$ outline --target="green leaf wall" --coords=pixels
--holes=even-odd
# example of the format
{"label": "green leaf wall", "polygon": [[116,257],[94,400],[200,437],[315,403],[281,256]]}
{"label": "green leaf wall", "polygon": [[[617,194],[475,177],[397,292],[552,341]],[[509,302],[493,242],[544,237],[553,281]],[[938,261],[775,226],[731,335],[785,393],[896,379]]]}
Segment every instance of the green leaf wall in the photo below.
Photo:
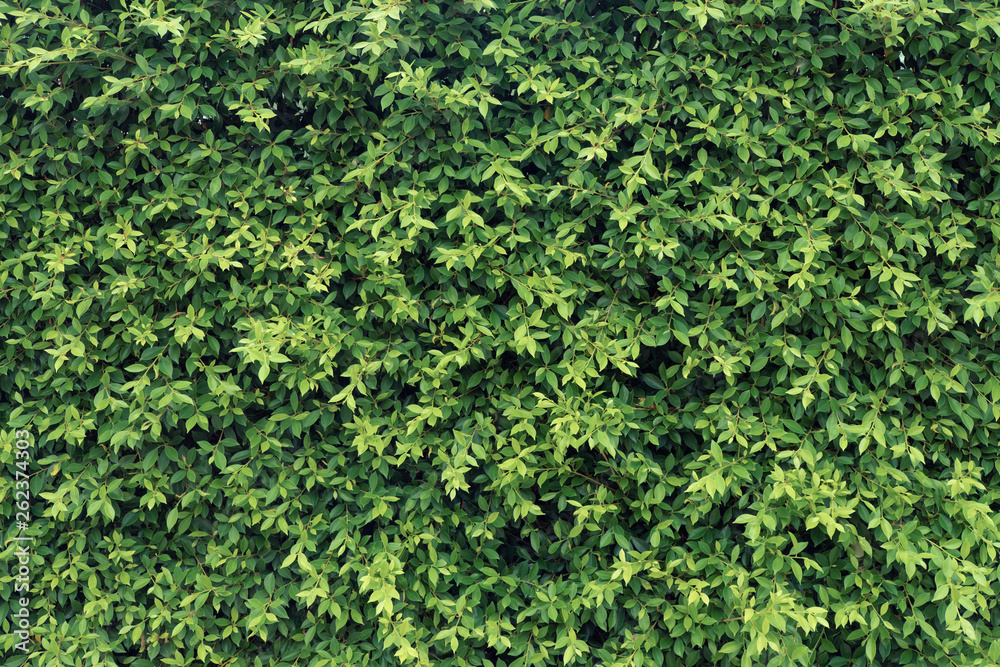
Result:
{"label": "green leaf wall", "polygon": [[[0,13],[0,440],[5,571],[0,619],[4,665],[302,667],[950,665],[984,667],[1000,662],[998,419],[1000,415],[1000,147],[1000,8],[988,0],[551,1],[158,2],[2,0]],[[16,636],[18,470],[30,478],[30,638]],[[17,432],[30,434],[30,456],[18,456]]]}

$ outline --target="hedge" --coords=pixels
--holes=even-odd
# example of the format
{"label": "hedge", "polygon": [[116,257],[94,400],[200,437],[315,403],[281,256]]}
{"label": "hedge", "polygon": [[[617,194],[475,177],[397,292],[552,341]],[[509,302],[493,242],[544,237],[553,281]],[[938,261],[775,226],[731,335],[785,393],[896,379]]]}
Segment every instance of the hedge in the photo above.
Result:
{"label": "hedge", "polygon": [[1,611],[5,665],[468,666],[997,665],[1000,658],[998,420],[1000,416],[1000,148],[1000,8],[988,0],[521,0],[320,2],[1,0],[0,5],[0,396],[6,572]]}

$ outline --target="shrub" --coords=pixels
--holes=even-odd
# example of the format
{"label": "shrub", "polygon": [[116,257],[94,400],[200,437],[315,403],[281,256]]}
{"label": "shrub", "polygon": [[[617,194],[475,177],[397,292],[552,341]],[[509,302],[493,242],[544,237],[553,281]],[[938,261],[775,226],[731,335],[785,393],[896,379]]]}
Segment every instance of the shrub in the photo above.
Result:
{"label": "shrub", "polygon": [[[446,665],[994,665],[1000,659],[996,439],[1000,411],[997,121],[1000,11],[987,0],[703,2],[302,2],[0,2],[0,205],[2,209],[0,412],[5,418],[3,506],[10,518],[27,502],[27,543],[9,520],[6,555],[17,566],[16,544],[31,544],[29,593],[13,573],[2,580],[5,665]],[[28,597],[31,636],[16,636],[21,596]]]}

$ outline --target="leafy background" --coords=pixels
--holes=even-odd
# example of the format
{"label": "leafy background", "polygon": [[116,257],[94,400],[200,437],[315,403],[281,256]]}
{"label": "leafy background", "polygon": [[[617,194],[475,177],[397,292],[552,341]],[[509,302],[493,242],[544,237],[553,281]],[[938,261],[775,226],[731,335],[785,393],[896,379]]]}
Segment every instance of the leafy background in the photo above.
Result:
{"label": "leafy background", "polygon": [[[4,665],[475,665],[995,665],[1000,657],[998,478],[998,85],[1000,10],[987,0],[700,2],[415,2],[66,2],[0,1],[0,335],[0,414],[5,417],[0,505],[14,517],[15,428],[32,432],[32,638],[27,655],[13,647],[14,573],[1,577]],[[7,561],[13,563],[13,519],[4,525]]]}

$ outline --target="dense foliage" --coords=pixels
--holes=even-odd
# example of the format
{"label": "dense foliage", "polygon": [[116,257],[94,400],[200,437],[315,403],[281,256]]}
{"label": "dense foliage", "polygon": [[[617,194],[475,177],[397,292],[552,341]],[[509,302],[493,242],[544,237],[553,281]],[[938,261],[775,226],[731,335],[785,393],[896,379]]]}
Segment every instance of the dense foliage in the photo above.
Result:
{"label": "dense foliage", "polygon": [[[14,569],[2,578],[4,665],[454,666],[607,665],[996,665],[1000,659],[998,424],[1000,417],[1000,198],[998,133],[1000,13],[992,0],[638,0],[302,3],[2,0],[0,7],[0,391],[5,473],[0,489],[8,563],[16,564],[15,471],[30,470],[31,639],[18,650]],[[30,462],[16,456],[17,430],[31,434]]]}

